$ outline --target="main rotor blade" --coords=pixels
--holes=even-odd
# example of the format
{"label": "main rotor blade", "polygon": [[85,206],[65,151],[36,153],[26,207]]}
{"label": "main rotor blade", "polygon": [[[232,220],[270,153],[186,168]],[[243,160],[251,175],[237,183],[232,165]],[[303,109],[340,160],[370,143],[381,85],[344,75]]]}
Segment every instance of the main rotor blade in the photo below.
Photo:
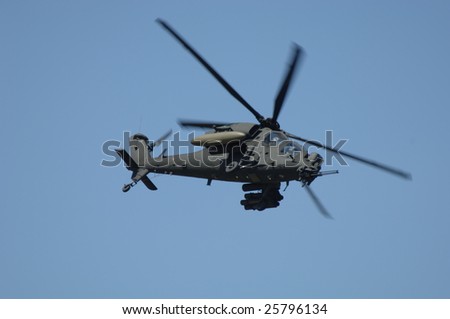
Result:
{"label": "main rotor blade", "polygon": [[316,205],[323,216],[330,219],[334,219],[324,206],[319,199],[308,185],[304,185],[306,186],[304,187],[308,194]]}
{"label": "main rotor blade", "polygon": [[228,123],[210,122],[204,122],[189,120],[179,120],[178,123],[181,127],[191,127],[206,128],[210,128],[214,129],[217,127],[224,126],[228,126],[232,124]]}
{"label": "main rotor blade", "polygon": [[326,146],[320,143],[302,138],[298,136],[288,133],[285,134],[291,138],[296,139],[315,146],[319,148],[323,148],[329,151],[340,154],[347,157],[374,167],[385,171],[403,178],[406,179],[411,180],[412,178],[411,174],[395,168],[390,167],[384,164],[381,164],[372,160],[366,159],[362,157],[358,156],[342,151],[338,151],[332,148]]}
{"label": "main rotor blade", "polygon": [[249,110],[256,118],[260,122],[264,121],[264,117],[259,113],[238,93],[218,72],[197,52],[169,25],[164,21],[158,18],[156,21],[158,23],[174,37],[204,66],[222,85],[228,92]]}
{"label": "main rotor blade", "polygon": [[284,78],[284,81],[280,89],[275,101],[272,119],[275,123],[276,122],[282,107],[291,82],[296,70],[297,63],[300,56],[302,52],[302,50],[300,46],[294,43],[293,52],[291,62]]}

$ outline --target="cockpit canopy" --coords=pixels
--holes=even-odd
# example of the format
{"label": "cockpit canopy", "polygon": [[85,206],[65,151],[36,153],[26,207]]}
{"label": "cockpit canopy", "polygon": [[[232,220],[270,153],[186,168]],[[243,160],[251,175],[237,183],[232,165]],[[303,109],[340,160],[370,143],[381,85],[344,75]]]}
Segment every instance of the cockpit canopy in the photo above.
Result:
{"label": "cockpit canopy", "polygon": [[281,154],[286,154],[294,156],[296,152],[297,153],[302,152],[303,150],[302,146],[298,143],[290,140],[286,141],[283,141],[280,146],[280,150]]}
{"label": "cockpit canopy", "polygon": [[267,143],[271,146],[278,146],[280,150],[280,153],[283,154],[294,155],[295,152],[302,152],[303,150],[302,146],[298,143],[289,139],[284,133],[277,131],[272,131],[266,136],[265,141]]}
{"label": "cockpit canopy", "polygon": [[289,140],[286,135],[281,132],[277,131],[270,131],[269,135],[268,133],[265,140],[265,141],[272,145],[280,143],[281,141],[285,141]]}

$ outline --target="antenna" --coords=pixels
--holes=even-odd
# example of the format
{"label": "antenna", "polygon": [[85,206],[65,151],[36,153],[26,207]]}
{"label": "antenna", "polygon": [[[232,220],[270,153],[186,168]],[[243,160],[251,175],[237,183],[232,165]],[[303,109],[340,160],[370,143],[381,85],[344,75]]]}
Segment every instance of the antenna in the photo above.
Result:
{"label": "antenna", "polygon": [[142,123],[143,117],[141,114],[140,118],[139,127],[137,132],[140,132],[141,130]]}

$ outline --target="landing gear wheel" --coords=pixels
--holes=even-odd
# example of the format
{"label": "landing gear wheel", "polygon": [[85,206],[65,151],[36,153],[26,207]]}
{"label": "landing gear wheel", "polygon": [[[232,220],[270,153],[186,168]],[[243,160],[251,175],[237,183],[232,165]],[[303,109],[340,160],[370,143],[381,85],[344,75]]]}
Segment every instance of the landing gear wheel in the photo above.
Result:
{"label": "landing gear wheel", "polygon": [[129,184],[125,184],[122,189],[123,192],[127,192],[131,189],[131,185]]}

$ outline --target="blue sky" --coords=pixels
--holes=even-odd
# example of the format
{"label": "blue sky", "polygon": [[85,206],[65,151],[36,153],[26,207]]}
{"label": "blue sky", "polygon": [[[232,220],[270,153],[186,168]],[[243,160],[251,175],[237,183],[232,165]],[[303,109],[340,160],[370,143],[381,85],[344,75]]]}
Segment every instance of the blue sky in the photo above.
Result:
{"label": "blue sky", "polygon": [[[0,298],[19,298],[450,298],[450,224],[448,186],[450,175],[447,165],[450,88],[450,4],[446,1],[226,1],[4,1],[0,3],[0,132],[3,139],[0,214]],[[253,121],[252,115],[237,102],[172,38],[153,21],[158,17],[164,18],[191,42],[259,112],[269,116],[284,71],[293,41],[303,46],[307,55],[278,120],[285,130],[308,138],[324,140],[326,130],[332,130],[336,138],[350,139],[344,149],[412,172],[412,183],[352,161],[348,167],[331,166],[341,174],[317,179],[312,186],[336,219],[325,220],[299,185],[291,183],[279,208],[257,213],[244,212],[239,203],[243,196],[240,184],[214,182],[209,188],[204,180],[164,176],[152,178],[160,190],[151,193],[141,184],[125,195],[120,189],[130,176],[123,167],[109,168],[101,167],[103,141],[121,138],[124,131],[140,131],[155,139],[171,128],[177,130],[176,118],[189,118],[230,122]]]}

